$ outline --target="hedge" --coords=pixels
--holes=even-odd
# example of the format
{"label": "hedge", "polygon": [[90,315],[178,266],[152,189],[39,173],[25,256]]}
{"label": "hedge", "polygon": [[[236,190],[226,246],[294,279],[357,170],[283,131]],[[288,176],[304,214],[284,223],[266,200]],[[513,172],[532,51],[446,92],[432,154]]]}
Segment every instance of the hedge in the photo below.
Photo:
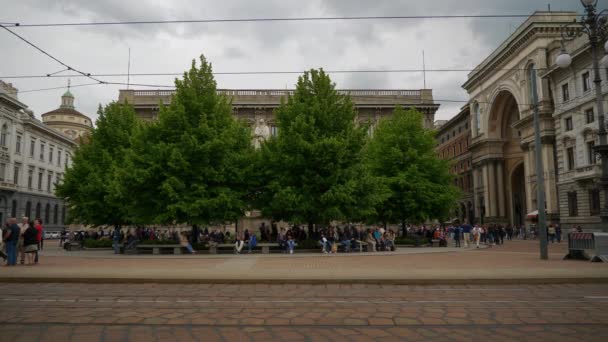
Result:
{"label": "hedge", "polygon": [[84,247],[87,248],[112,248],[113,241],[112,240],[104,239],[99,240],[91,239],[85,239],[84,242]]}

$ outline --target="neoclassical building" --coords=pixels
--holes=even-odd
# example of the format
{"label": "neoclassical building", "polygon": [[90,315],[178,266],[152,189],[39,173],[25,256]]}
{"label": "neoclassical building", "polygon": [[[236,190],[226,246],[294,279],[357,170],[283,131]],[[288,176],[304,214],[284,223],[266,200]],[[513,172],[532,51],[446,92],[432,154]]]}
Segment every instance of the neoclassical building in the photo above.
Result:
{"label": "neoclassical building", "polygon": [[[371,129],[383,118],[391,115],[398,104],[405,109],[415,108],[424,115],[424,123],[427,128],[433,128],[435,114],[439,107],[433,100],[432,90],[428,89],[421,90],[339,90],[340,93],[349,95],[353,101],[358,112],[358,122],[372,122]],[[236,117],[249,123],[252,127],[256,127],[261,122],[268,125],[272,135],[276,133],[276,122],[274,116],[274,111],[280,104],[282,99],[293,93],[293,90],[218,90],[218,93],[224,94],[232,100],[233,112]],[[127,102],[133,105],[138,116],[145,120],[153,120],[158,117],[159,103],[169,104],[174,91],[170,90],[120,90],[119,97],[119,102]]]}
{"label": "neoclassical building", "polygon": [[[475,216],[485,223],[507,223],[519,225],[532,223],[533,215],[529,215],[538,209],[536,200],[537,184],[532,97],[532,78],[536,79],[539,110],[547,221],[557,223],[590,223],[585,228],[601,228],[592,222],[599,222],[597,218],[585,220],[579,218],[571,219],[568,213],[568,201],[580,201],[582,196],[577,197],[567,194],[573,192],[584,193],[589,190],[589,196],[595,196],[597,177],[597,167],[584,162],[584,149],[593,138],[593,123],[584,124],[584,110],[594,108],[589,94],[579,89],[585,81],[582,71],[558,71],[554,61],[560,50],[561,32],[564,26],[578,17],[576,12],[536,12],[472,72],[463,86],[470,96],[472,137],[471,149],[473,165]],[[584,56],[589,47],[580,46],[573,50],[581,55],[578,66],[590,63]],[[563,163],[568,163],[568,146],[575,146],[575,164],[565,168]],[[584,206],[579,206],[581,215],[592,215]],[[582,37],[578,44],[585,44]],[[569,128],[562,133],[565,124]]]}
{"label": "neoclassical building", "polygon": [[70,87],[68,83],[68,89],[61,98],[61,103],[60,107],[52,111],[42,114],[42,120],[44,124],[66,135],[76,141],[80,138],[89,134],[93,126],[90,118],[75,109],[74,102],[75,99],[73,95],[70,91]]}
{"label": "neoclassical building", "polygon": [[42,219],[46,230],[51,231],[58,231],[65,227],[67,209],[64,201],[56,197],[54,193],[56,183],[61,182],[66,169],[71,163],[71,155],[75,145],[74,140],[43,124],[25,104],[18,100],[18,91],[11,84],[0,81],[0,222],[5,222],[7,218],[27,216],[33,219],[37,217]]}
{"label": "neoclassical building", "polygon": [[445,122],[436,122],[436,138],[438,145],[436,149],[440,158],[451,161],[451,166],[450,171],[454,178],[454,185],[460,189],[462,194],[455,209],[452,218],[456,218],[461,222],[475,222],[475,217],[473,189],[473,177],[471,152],[469,148],[471,143],[470,106],[466,104],[457,115]]}

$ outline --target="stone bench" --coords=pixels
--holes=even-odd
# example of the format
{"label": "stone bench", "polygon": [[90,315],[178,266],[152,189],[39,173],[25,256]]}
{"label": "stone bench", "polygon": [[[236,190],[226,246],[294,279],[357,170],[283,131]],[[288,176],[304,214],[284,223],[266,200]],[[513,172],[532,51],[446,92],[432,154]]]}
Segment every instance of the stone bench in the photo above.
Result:
{"label": "stone bench", "polygon": [[160,254],[160,250],[163,249],[173,249],[173,254],[182,254],[182,246],[179,244],[154,245],[149,245],[141,244],[136,246],[137,250],[144,249],[152,249],[152,254],[156,255]]}
{"label": "stone bench", "polygon": [[434,247],[440,247],[440,239],[432,239],[431,242],[431,246]]}
{"label": "stone bench", "polygon": [[[236,244],[232,243],[224,243],[222,244],[211,244],[209,247],[209,253],[212,254],[217,254],[219,248],[230,248],[234,249]],[[262,249],[262,253],[265,254],[269,254],[270,252],[270,247],[279,247],[279,243],[257,243],[256,248],[260,247]],[[243,248],[243,250],[247,250],[248,247],[246,243]]]}

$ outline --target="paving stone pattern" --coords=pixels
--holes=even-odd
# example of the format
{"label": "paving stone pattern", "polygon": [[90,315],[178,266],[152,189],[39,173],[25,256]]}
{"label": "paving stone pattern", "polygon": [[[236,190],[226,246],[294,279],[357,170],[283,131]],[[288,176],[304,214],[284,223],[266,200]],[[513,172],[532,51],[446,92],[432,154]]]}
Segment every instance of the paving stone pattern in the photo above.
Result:
{"label": "paving stone pattern", "polygon": [[605,284],[569,285],[483,286],[416,286],[345,284],[307,285],[302,284],[264,285],[203,284],[199,285],[121,284],[0,284],[0,341],[281,341],[367,341],[371,340],[394,341],[414,340],[499,341],[605,341],[608,334],[608,288]]}

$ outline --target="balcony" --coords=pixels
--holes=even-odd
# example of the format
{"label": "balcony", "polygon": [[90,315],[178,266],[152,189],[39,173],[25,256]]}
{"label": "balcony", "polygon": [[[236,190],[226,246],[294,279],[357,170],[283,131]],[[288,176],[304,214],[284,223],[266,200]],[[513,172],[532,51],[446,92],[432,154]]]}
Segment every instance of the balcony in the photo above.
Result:
{"label": "balcony", "polygon": [[17,190],[17,186],[13,183],[12,182],[0,181],[0,191],[15,191]]}
{"label": "balcony", "polygon": [[577,167],[574,173],[573,180],[581,182],[588,181],[595,179],[599,179],[601,176],[601,165],[586,165],[588,166]]}

